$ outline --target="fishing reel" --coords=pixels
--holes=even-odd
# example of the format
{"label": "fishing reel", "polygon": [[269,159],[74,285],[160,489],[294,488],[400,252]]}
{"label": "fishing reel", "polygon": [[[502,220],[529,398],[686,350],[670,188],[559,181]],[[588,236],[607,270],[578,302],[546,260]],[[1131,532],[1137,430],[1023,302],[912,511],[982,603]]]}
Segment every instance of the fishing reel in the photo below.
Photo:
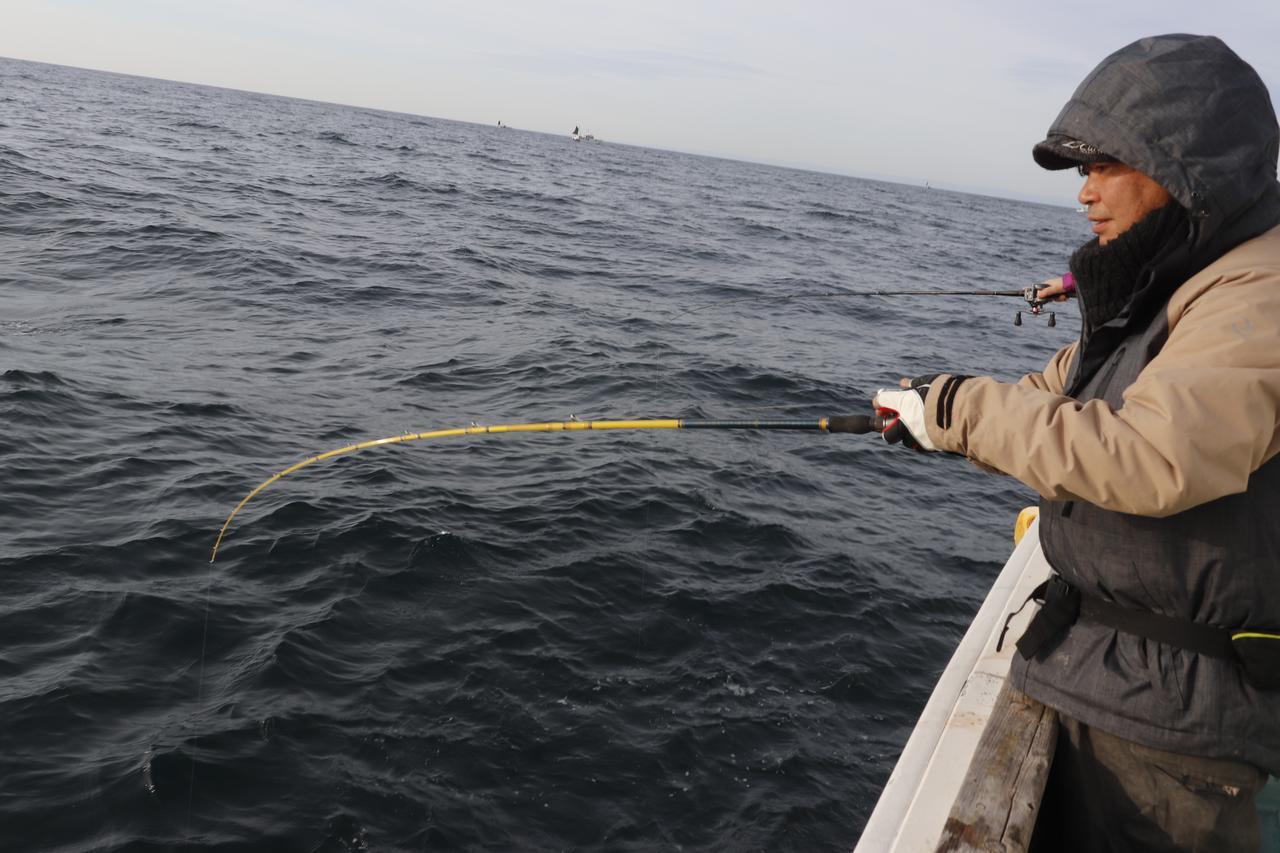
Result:
{"label": "fishing reel", "polygon": [[[1040,316],[1045,313],[1044,308],[1048,301],[1038,297],[1039,289],[1035,286],[1031,286],[1024,289],[1021,294],[1022,298],[1029,304],[1027,311],[1034,316]],[[1047,327],[1056,327],[1056,314],[1050,310],[1047,314]],[[1014,325],[1021,326],[1023,310],[1015,312]]]}

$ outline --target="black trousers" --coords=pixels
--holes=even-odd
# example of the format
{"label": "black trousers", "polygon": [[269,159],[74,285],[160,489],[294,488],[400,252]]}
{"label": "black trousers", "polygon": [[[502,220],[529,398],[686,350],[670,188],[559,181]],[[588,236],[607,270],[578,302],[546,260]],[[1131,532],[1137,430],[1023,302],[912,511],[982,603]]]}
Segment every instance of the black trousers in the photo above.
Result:
{"label": "black trousers", "polygon": [[1267,773],[1250,764],[1178,754],[1140,746],[1061,715],[1058,742],[1029,853],[1207,853],[1258,853],[1261,833],[1255,798],[1267,782]]}

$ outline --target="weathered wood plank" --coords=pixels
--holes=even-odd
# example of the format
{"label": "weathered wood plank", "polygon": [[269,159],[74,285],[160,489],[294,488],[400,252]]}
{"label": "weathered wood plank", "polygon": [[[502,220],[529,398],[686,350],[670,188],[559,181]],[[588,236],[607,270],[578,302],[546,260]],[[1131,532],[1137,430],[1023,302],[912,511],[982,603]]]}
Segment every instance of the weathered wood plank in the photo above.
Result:
{"label": "weathered wood plank", "polygon": [[1050,767],[1057,734],[1057,718],[1055,712],[1012,688],[1006,680],[982,735],[963,784],[946,822],[935,853],[1024,853],[1028,847]]}

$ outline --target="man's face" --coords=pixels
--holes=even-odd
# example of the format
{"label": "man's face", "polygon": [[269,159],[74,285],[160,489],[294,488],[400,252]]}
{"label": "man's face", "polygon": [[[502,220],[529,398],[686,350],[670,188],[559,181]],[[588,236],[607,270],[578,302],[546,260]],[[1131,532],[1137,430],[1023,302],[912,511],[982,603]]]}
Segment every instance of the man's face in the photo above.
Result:
{"label": "man's face", "polygon": [[1101,245],[1105,245],[1125,232],[1148,213],[1169,203],[1170,196],[1160,185],[1136,169],[1118,162],[1103,162],[1081,166],[1085,182],[1078,196],[1079,202],[1087,207],[1093,233],[1098,236]]}
{"label": "man's face", "polygon": [[1104,247],[1152,211],[1169,203],[1169,193],[1157,183],[1133,167],[1113,161],[1110,163],[1092,163],[1079,168],[1084,175],[1084,186],[1080,188],[1079,202],[1089,208],[1089,222],[1093,223],[1093,232]]}

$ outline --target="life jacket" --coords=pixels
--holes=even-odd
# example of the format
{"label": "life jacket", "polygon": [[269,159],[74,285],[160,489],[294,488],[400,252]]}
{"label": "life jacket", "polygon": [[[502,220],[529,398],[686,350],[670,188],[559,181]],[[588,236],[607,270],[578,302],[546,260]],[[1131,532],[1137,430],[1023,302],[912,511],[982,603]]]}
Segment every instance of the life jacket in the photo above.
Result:
{"label": "life jacket", "polygon": [[[1016,686],[1058,710],[1124,738],[1160,749],[1246,761],[1280,773],[1280,689],[1258,687],[1245,678],[1242,649],[1251,657],[1280,643],[1269,636],[1280,635],[1280,459],[1277,455],[1252,473],[1247,489],[1163,518],[1110,511],[1082,500],[1040,502],[1040,545],[1058,579],[1042,591],[1046,605],[1023,642],[1027,653],[1015,659],[1011,675]],[[1077,353],[1074,379],[1067,390],[1079,401],[1103,399],[1116,411],[1124,407],[1123,392],[1161,349],[1168,333],[1168,313],[1159,309],[1136,329],[1128,328],[1108,355]],[[1264,653],[1258,677],[1265,682],[1279,655]],[[1093,365],[1092,375],[1084,375],[1080,365]]]}

